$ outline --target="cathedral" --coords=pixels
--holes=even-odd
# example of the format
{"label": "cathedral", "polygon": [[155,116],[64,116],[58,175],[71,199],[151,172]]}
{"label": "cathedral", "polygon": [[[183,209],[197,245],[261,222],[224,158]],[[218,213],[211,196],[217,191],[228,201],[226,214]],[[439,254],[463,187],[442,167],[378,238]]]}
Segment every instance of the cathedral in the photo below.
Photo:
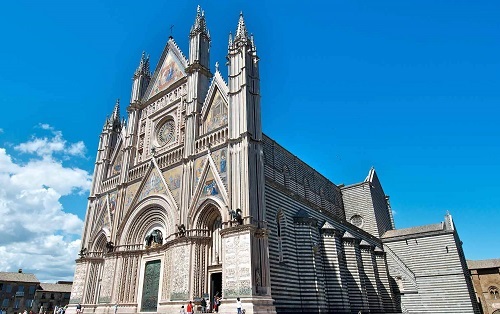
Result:
{"label": "cathedral", "polygon": [[247,30],[242,13],[239,18],[234,36],[230,35],[227,54],[228,78],[223,77],[217,64],[213,73],[209,61],[211,40],[204,12],[199,7],[189,34],[189,51],[185,56],[171,36],[152,74],[149,59],[144,53],[134,74],[127,119],[121,119],[119,101],[101,131],[82,238],[82,246],[76,265],[69,312],[81,303],[86,313],[176,313],[191,300],[199,311],[202,298],[209,301],[209,309],[213,308],[215,299],[220,299],[219,313],[236,313],[236,299],[240,297],[245,313],[479,313],[460,241],[451,216],[447,214],[441,223],[396,230],[388,197],[384,192],[375,169],[369,169],[367,177],[356,185],[336,185],[262,132],[260,92],[259,60],[254,39]]}

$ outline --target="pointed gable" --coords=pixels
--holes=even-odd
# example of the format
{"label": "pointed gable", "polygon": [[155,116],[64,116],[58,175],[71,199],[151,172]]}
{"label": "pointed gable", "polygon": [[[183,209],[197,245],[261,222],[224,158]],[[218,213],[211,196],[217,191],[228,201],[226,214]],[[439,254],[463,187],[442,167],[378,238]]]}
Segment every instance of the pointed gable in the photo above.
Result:
{"label": "pointed gable", "polygon": [[187,65],[187,61],[186,59],[173,39],[174,38],[170,38],[166,45],[144,96],[142,101],[145,101],[157,94],[165,90],[174,83],[180,79],[186,76],[185,71]]}
{"label": "pointed gable", "polygon": [[95,209],[97,213],[98,218],[94,221],[94,225],[92,229],[93,230],[92,232],[95,236],[100,230],[105,229],[110,230],[111,224],[109,214],[108,204],[107,200],[107,196],[102,196],[97,200]]}
{"label": "pointed gable", "polygon": [[225,125],[228,123],[228,88],[219,71],[216,65],[217,69],[204,102],[201,115],[203,123],[201,133],[205,134]]}
{"label": "pointed gable", "polygon": [[155,194],[162,194],[166,192],[166,187],[162,179],[162,175],[153,167],[146,180],[143,181],[142,189],[141,190],[137,202],[139,202],[150,195]]}
{"label": "pointed gable", "polygon": [[229,200],[225,184],[218,170],[218,167],[215,163],[211,154],[207,154],[207,157],[200,158],[196,161],[197,166],[195,174],[197,184],[192,198],[190,202],[189,211],[191,214],[198,204],[208,197],[215,197],[221,200],[226,204],[228,204]]}

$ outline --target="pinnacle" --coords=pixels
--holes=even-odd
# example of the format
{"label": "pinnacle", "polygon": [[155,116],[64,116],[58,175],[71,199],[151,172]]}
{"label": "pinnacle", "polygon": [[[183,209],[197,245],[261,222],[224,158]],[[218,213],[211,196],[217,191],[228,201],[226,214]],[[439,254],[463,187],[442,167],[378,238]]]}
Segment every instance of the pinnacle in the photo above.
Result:
{"label": "pinnacle", "polygon": [[197,8],[197,12],[194,24],[191,28],[191,35],[195,34],[196,33],[204,33],[208,35],[208,31],[206,25],[205,15],[200,5],[198,5]]}
{"label": "pinnacle", "polygon": [[240,15],[236,32],[235,37],[235,41],[238,39],[248,39],[248,33],[246,29],[245,23],[244,21],[243,12],[240,12]]}
{"label": "pinnacle", "polygon": [[112,119],[115,120],[119,120],[120,112],[120,100],[118,99],[117,98],[113,112]]}
{"label": "pinnacle", "polygon": [[147,55],[145,51],[143,51],[141,57],[140,63],[134,74],[136,75],[134,76],[145,75],[150,75],[149,70],[149,55]]}

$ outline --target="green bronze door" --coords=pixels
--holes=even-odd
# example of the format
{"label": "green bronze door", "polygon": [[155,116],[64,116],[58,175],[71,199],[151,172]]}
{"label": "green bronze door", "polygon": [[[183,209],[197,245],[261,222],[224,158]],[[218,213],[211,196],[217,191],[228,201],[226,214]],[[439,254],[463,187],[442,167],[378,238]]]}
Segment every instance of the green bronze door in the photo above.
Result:
{"label": "green bronze door", "polygon": [[155,261],[146,262],[145,268],[142,295],[141,311],[150,312],[156,312],[157,310],[158,299],[159,285],[161,262],[160,260],[155,260]]}

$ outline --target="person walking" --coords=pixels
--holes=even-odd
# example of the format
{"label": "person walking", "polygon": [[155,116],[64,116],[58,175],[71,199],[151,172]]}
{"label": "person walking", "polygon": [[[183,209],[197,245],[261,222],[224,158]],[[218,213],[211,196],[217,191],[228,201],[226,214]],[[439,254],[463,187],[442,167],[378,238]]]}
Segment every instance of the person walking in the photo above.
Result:
{"label": "person walking", "polygon": [[242,304],[239,297],[237,299],[237,303],[236,301],[237,305],[236,307],[237,309],[237,314],[242,314]]}

